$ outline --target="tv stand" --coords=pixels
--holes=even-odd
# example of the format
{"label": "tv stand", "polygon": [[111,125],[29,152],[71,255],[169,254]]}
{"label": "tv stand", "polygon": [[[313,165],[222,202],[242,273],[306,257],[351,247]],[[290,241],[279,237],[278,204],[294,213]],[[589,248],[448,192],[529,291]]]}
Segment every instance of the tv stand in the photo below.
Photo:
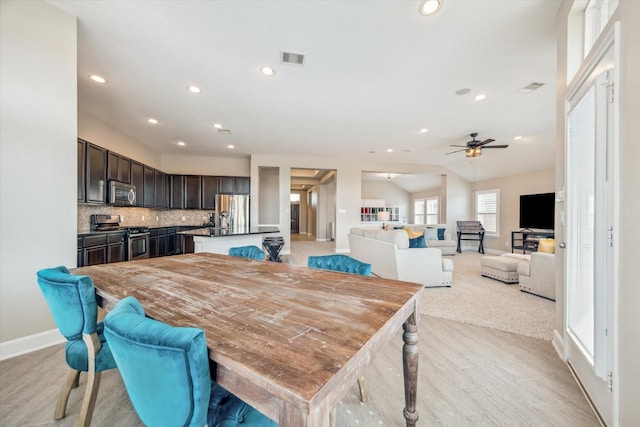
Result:
{"label": "tv stand", "polygon": [[538,245],[539,239],[546,238],[554,238],[554,231],[535,231],[526,228],[519,231],[512,231],[511,248],[512,254],[516,250],[522,250],[523,255],[527,252],[534,252],[538,250]]}

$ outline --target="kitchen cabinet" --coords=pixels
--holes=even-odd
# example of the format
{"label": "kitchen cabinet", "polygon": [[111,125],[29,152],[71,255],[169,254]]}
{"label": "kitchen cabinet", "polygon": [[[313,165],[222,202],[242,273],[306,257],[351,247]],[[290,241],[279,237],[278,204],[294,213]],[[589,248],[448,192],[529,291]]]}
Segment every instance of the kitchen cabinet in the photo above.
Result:
{"label": "kitchen cabinet", "polygon": [[155,170],[147,165],[144,165],[144,188],[143,207],[156,207],[155,192]]}
{"label": "kitchen cabinet", "polygon": [[143,206],[144,202],[144,164],[131,160],[131,184],[136,187],[136,199],[135,206]]}
{"label": "kitchen cabinet", "polygon": [[85,158],[86,142],[80,139],[77,140],[78,147],[78,151],[77,156],[78,156],[77,171],[77,180],[78,202],[85,202],[85,184],[86,180],[85,173]]}
{"label": "kitchen cabinet", "polygon": [[106,200],[106,176],[107,154],[107,150],[87,142],[86,145],[86,155],[85,159],[86,195],[85,201],[88,203],[104,204]]}
{"label": "kitchen cabinet", "polygon": [[166,183],[167,179],[167,175],[161,171],[155,170],[155,206],[159,208],[164,208],[168,207],[167,199],[166,194],[166,189],[167,185]]}
{"label": "kitchen cabinet", "polygon": [[104,234],[97,235],[85,236],[83,240],[83,266],[88,266],[108,263],[107,262],[108,258],[107,253],[107,235]]}
{"label": "kitchen cabinet", "polygon": [[131,160],[114,152],[109,151],[107,161],[107,180],[114,180],[125,183],[130,184],[131,182]]}
{"label": "kitchen cabinet", "polygon": [[218,177],[214,176],[202,176],[202,209],[215,209],[215,203],[216,195],[218,191]]}
{"label": "kitchen cabinet", "polygon": [[221,176],[218,179],[218,194],[236,194],[236,182],[235,177]]}
{"label": "kitchen cabinet", "polygon": [[158,227],[150,230],[150,258],[174,255],[177,253],[176,248],[177,248],[176,241],[177,240],[176,227]]}
{"label": "kitchen cabinet", "polygon": [[236,193],[234,194],[245,195],[250,195],[250,177],[237,177],[235,178],[236,184]]}
{"label": "kitchen cabinet", "polygon": [[186,175],[188,176],[184,176],[184,209],[201,209],[201,176]]}
{"label": "kitchen cabinet", "polygon": [[110,263],[126,261],[125,237],[125,233],[123,232],[121,233],[117,233],[109,234],[107,238],[107,262]]}
{"label": "kitchen cabinet", "polygon": [[170,194],[169,207],[172,209],[184,209],[184,177],[181,175],[172,175],[169,177],[170,187]]}

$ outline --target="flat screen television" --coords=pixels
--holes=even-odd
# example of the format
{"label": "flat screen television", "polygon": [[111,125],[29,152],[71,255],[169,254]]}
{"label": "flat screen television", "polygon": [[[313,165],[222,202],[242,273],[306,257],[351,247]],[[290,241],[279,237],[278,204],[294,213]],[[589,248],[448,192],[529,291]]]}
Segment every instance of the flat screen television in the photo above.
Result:
{"label": "flat screen television", "polygon": [[519,224],[520,228],[554,230],[555,193],[545,193],[541,194],[520,195],[520,205]]}

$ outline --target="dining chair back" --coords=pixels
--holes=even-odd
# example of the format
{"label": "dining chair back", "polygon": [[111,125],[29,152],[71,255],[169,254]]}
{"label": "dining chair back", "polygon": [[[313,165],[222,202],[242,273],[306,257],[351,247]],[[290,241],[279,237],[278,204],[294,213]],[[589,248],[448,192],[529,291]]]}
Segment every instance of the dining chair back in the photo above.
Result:
{"label": "dining chair back", "polygon": [[117,303],[113,310],[108,313],[105,319],[105,334],[119,367],[122,378],[134,408],[144,424],[156,427],[191,426],[228,427],[232,426],[275,427],[276,423],[241,400],[210,379],[209,360],[204,330],[191,327],[173,327],[147,317],[139,301],[133,297],[127,297]]}
{"label": "dining chair back", "polygon": [[357,274],[367,276],[371,276],[371,264],[363,262],[344,254],[331,254],[333,255],[313,256],[308,256],[307,267]]}
{"label": "dining chair back", "polygon": [[66,408],[71,389],[78,386],[80,372],[88,372],[87,384],[78,422],[79,427],[90,425],[101,377],[101,371],[116,368],[116,364],[103,335],[103,324],[97,320],[98,310],[93,282],[88,276],[71,275],[66,267],[60,267],[44,269],[37,272],[37,281],[59,330],[67,340],[65,350],[66,360],[69,370],[57,402],[53,418],[57,420],[65,417]]}
{"label": "dining chair back", "polygon": [[233,247],[229,249],[229,256],[235,256],[259,260],[264,260],[265,256],[264,252],[257,246],[249,245],[251,246]]}

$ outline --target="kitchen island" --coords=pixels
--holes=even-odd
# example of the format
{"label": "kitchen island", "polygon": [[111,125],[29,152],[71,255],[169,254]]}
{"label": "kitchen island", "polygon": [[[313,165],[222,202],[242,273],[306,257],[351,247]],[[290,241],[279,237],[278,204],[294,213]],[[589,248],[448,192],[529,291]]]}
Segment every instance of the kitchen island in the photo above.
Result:
{"label": "kitchen island", "polygon": [[193,237],[195,253],[206,252],[222,254],[228,254],[229,248],[234,247],[253,245],[262,248],[263,239],[265,235],[274,235],[280,231],[277,227],[269,226],[261,227],[233,228],[226,228],[206,227],[182,231],[177,234]]}

